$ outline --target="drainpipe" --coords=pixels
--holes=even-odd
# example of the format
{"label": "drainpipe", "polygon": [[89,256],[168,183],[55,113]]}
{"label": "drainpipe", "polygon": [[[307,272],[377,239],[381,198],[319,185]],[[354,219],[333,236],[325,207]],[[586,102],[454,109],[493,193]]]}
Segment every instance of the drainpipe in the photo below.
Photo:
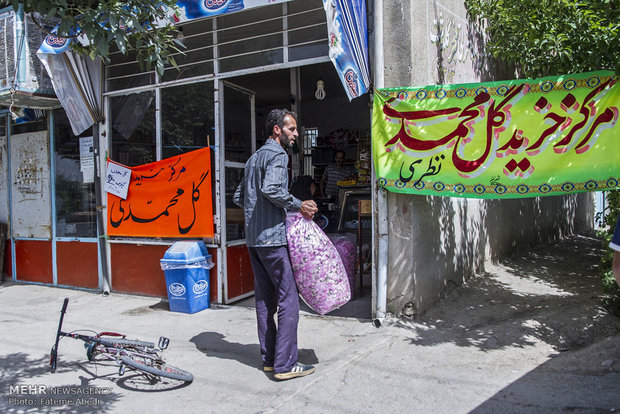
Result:
{"label": "drainpipe", "polygon": [[[376,275],[376,299],[373,325],[379,328],[386,317],[387,301],[387,276],[388,242],[387,205],[387,194],[386,190],[378,187],[376,183],[376,173],[374,169],[374,159],[372,163],[373,189],[374,198],[376,202],[375,229],[374,235],[377,240],[377,244],[378,248],[372,263],[375,268],[373,271]],[[373,12],[374,24],[374,88],[384,88],[384,63],[383,40],[383,0],[374,0],[374,8]]]}

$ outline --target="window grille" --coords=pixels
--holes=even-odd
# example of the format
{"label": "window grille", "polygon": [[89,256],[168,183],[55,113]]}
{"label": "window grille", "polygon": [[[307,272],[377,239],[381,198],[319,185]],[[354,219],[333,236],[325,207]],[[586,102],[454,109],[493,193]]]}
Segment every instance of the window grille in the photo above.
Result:
{"label": "window grille", "polygon": [[[309,59],[328,56],[327,29],[325,14],[321,0],[297,0],[223,15],[211,18],[195,20],[181,24],[183,42],[187,48],[173,55],[180,70],[168,65],[159,83],[184,79],[212,75],[225,77],[236,72],[272,66],[280,66]],[[158,82],[153,71],[142,70],[137,63],[135,54],[124,55],[119,52],[110,53],[111,63],[107,65],[107,90],[112,91],[155,84]]]}
{"label": "window grille", "polygon": [[312,161],[312,153],[313,149],[317,144],[318,128],[313,127],[311,128],[306,128],[305,130],[303,142],[303,175],[310,175],[314,177],[314,173]]}

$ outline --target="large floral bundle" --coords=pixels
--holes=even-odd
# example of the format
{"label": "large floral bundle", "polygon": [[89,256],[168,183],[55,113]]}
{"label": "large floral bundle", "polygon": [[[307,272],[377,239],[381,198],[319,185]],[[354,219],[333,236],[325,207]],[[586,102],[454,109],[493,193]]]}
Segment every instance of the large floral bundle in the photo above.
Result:
{"label": "large floral bundle", "polygon": [[357,248],[356,235],[352,233],[333,233],[328,235],[329,238],[338,252],[343,263],[349,282],[353,298],[354,295],[355,279],[357,256]]}
{"label": "large floral bundle", "polygon": [[340,307],[351,299],[351,291],[346,271],[338,252],[326,234],[311,220],[303,218],[299,213],[288,213],[287,218],[287,239],[293,272],[300,296],[310,308],[322,315],[330,312]]}

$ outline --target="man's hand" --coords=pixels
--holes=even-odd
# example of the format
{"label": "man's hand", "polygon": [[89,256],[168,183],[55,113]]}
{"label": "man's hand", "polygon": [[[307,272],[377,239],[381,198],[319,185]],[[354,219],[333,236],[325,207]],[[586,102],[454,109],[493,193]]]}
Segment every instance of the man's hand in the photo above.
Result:
{"label": "man's hand", "polygon": [[302,215],[304,217],[308,219],[312,219],[314,215],[318,210],[318,208],[314,200],[307,200],[302,202],[302,205],[299,211]]}

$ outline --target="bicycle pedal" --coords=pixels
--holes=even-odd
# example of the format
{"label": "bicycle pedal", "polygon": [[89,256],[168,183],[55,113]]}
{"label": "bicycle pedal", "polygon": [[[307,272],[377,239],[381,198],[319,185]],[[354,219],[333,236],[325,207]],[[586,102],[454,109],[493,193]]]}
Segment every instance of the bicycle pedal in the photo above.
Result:
{"label": "bicycle pedal", "polygon": [[159,339],[159,343],[158,344],[159,348],[163,350],[167,348],[169,344],[170,341],[169,338],[161,336]]}

